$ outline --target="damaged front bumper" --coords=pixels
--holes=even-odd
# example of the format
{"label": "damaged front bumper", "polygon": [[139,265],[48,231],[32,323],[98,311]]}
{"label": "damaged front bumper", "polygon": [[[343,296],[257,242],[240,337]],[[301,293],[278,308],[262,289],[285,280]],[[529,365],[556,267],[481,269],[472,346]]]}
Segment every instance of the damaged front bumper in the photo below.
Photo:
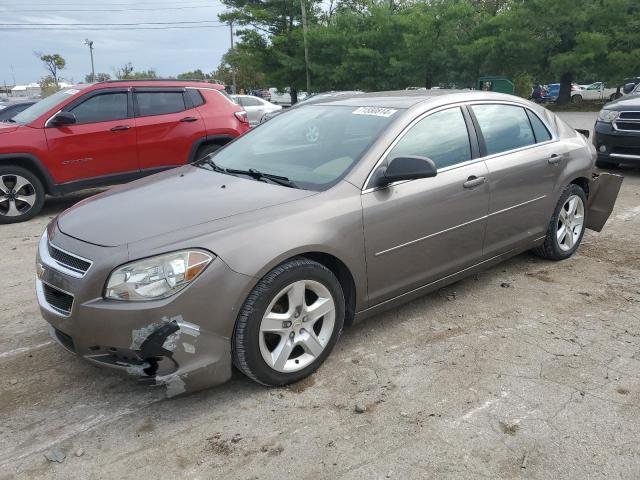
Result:
{"label": "damaged front bumper", "polygon": [[[63,234],[52,226],[41,240],[37,257],[36,291],[42,315],[49,324],[52,337],[66,349],[95,364],[147,383],[165,386],[168,397],[213,386],[227,381],[231,375],[231,337],[238,307],[238,300],[244,297],[250,278],[232,271],[222,260],[216,258],[189,287],[166,299],[141,302],[127,302],[103,299],[102,294],[106,280],[114,267],[129,261],[127,247],[101,247],[85,243]],[[66,268],[70,263],[77,267],[76,263],[58,251],[86,260],[91,266],[83,273]]]}
{"label": "damaged front bumper", "polygon": [[609,217],[615,205],[623,180],[623,176],[607,173],[593,173],[589,185],[589,192],[587,208],[587,219],[586,228],[599,232],[601,231]]}

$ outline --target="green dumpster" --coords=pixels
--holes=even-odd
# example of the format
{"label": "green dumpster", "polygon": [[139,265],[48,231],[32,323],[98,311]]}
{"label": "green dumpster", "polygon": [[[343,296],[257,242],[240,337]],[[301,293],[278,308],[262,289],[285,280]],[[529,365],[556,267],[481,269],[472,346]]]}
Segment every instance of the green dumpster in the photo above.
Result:
{"label": "green dumpster", "polygon": [[491,91],[509,94],[514,94],[515,91],[513,82],[506,77],[502,76],[485,76],[478,79],[477,89],[485,91]]}

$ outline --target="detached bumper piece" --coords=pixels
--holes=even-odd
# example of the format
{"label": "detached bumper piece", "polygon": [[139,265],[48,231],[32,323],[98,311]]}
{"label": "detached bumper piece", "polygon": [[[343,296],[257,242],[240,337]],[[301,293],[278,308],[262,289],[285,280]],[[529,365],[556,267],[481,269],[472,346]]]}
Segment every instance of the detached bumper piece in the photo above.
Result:
{"label": "detached bumper piece", "polygon": [[587,221],[586,228],[599,232],[602,230],[613,209],[621,187],[623,179],[621,175],[605,173],[593,173],[592,178],[589,184],[589,193],[587,209]]}

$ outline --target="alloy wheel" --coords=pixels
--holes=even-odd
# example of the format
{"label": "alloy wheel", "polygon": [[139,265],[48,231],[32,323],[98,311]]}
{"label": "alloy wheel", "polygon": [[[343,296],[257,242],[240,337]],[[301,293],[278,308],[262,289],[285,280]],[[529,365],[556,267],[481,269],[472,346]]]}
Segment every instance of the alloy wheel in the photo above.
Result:
{"label": "alloy wheel", "polygon": [[560,249],[564,251],[570,251],[579,240],[584,227],[584,204],[582,199],[576,195],[570,195],[567,199],[559,213],[556,232],[556,236]]}
{"label": "alloy wheel", "polygon": [[283,288],[272,300],[267,308],[260,325],[259,339],[260,351],[263,359],[273,370],[284,373],[289,373],[301,370],[313,363],[323,352],[331,339],[335,325],[336,308],[334,300],[329,290],[322,283],[311,280],[299,280]]}
{"label": "alloy wheel", "polygon": [[24,215],[32,208],[36,201],[36,190],[29,180],[19,175],[14,175],[8,174],[0,176],[0,215],[4,216],[13,217]]}

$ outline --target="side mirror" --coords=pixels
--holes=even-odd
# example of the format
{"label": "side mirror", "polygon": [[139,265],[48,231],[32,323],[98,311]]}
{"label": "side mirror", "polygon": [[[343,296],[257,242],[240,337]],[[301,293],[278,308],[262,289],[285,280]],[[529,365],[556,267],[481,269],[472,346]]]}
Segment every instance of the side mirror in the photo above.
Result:
{"label": "side mirror", "polygon": [[397,157],[391,160],[387,168],[378,170],[376,177],[375,185],[379,187],[384,186],[397,181],[434,177],[438,173],[434,161],[426,157],[416,156],[408,156],[406,157]]}
{"label": "side mirror", "polygon": [[636,85],[637,84],[632,83],[628,83],[624,85],[623,89],[623,93],[627,94],[631,93],[634,89]]}
{"label": "side mirror", "polygon": [[74,114],[70,112],[60,112],[53,117],[52,117],[48,124],[51,126],[56,126],[56,127],[76,124],[77,120]]}

